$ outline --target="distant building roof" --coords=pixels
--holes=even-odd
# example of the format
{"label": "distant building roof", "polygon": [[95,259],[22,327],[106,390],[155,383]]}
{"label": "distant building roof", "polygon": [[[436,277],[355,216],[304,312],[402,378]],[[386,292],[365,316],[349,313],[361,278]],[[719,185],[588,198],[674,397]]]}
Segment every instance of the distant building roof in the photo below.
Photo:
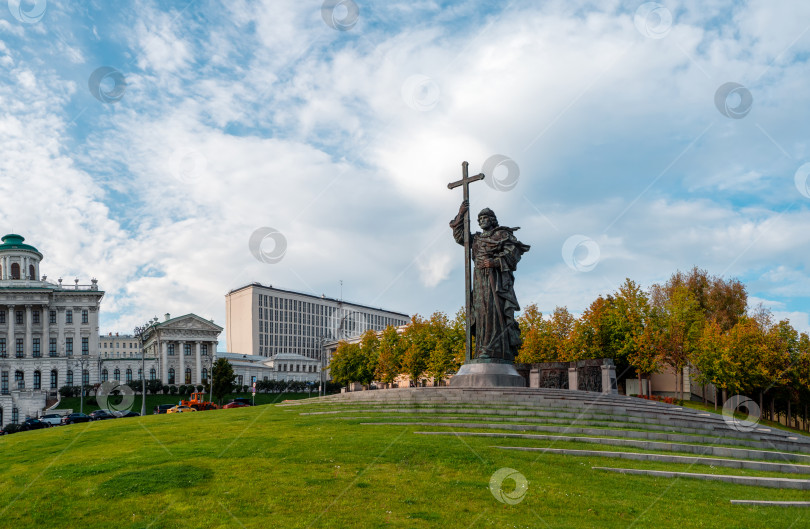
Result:
{"label": "distant building roof", "polygon": [[24,237],[17,234],[7,234],[0,239],[3,243],[0,247],[0,251],[15,250],[25,250],[35,252],[42,259],[42,254],[33,246],[23,243]]}

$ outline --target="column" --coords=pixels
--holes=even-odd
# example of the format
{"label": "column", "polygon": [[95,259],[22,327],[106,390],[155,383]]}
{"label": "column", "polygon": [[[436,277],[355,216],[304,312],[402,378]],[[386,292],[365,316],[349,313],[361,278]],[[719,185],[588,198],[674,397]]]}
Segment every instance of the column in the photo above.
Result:
{"label": "column", "polygon": [[24,349],[26,357],[32,356],[33,351],[32,342],[32,327],[31,323],[32,319],[32,306],[28,303],[25,307],[25,326]]}
{"label": "column", "polygon": [[15,320],[16,316],[15,311],[15,305],[8,305],[8,325],[7,348],[8,356],[13,358],[16,354],[15,329]]}
{"label": "column", "polygon": [[168,352],[167,343],[164,341],[160,342],[160,346],[162,369],[162,381],[164,385],[168,385]]}
{"label": "column", "polygon": [[194,377],[195,383],[198,385],[202,383],[201,370],[201,345],[200,341],[195,341],[195,360],[196,376]]}
{"label": "column", "polygon": [[49,356],[50,352],[49,341],[50,343],[49,313],[50,313],[48,304],[40,307],[41,309],[41,327],[42,331],[41,336],[41,349],[43,356]]}
{"label": "column", "polygon": [[179,356],[179,360],[178,364],[179,366],[175,381],[178,386],[185,383],[185,358],[184,347],[185,341],[179,340],[176,350],[176,354]]}

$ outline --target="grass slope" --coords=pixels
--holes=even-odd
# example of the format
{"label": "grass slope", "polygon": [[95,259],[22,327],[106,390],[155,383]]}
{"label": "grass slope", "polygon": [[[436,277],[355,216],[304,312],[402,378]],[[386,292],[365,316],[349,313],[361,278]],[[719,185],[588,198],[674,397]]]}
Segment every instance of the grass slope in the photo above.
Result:
{"label": "grass slope", "polygon": [[[810,526],[810,510],[731,506],[729,499],[809,500],[807,491],[769,489],[683,479],[675,480],[613,474],[591,470],[591,466],[629,466],[627,461],[490,449],[504,440],[414,435],[421,426],[362,426],[366,419],[339,420],[333,415],[298,415],[309,408],[269,406],[105,421],[15,434],[0,439],[0,527],[158,528],[193,527],[400,527],[405,528],[468,527],[598,527],[613,528],[646,527],[687,529],[694,527],[797,528]],[[491,475],[503,467],[516,469],[530,481],[523,501],[513,506],[497,502],[488,488]],[[708,472],[709,467],[692,467],[691,472]]]}

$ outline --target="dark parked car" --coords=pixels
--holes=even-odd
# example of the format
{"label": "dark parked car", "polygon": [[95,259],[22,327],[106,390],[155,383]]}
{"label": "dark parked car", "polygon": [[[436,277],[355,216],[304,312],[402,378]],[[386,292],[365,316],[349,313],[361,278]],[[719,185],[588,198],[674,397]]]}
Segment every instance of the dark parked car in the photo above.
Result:
{"label": "dark parked car", "polygon": [[140,415],[139,413],[129,410],[125,411],[114,411],[113,414],[117,417],[121,418],[128,417],[139,417]]}
{"label": "dark parked car", "polygon": [[91,417],[82,413],[73,413],[62,418],[62,424],[64,425],[84,422],[88,422],[93,421]]}
{"label": "dark parked car", "polygon": [[20,426],[20,431],[26,431],[47,428],[51,426],[51,425],[38,419],[32,418],[27,418]]}
{"label": "dark parked car", "polygon": [[156,405],[153,410],[153,414],[163,414],[167,413],[167,410],[174,407],[176,405],[172,404],[159,404],[161,405]]}
{"label": "dark parked car", "polygon": [[102,420],[113,419],[117,417],[108,410],[103,409],[99,409],[94,411],[89,414],[92,420],[96,421],[97,420]]}
{"label": "dark parked car", "polygon": [[236,401],[232,401],[224,405],[223,408],[224,409],[238,408],[245,407],[250,407],[250,404],[248,404],[241,402]]}

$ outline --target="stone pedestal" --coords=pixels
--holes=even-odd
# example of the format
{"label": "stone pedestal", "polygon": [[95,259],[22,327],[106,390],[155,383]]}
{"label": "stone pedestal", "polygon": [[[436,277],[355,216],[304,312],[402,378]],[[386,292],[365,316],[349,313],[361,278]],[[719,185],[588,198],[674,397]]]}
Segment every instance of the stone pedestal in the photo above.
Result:
{"label": "stone pedestal", "polygon": [[578,389],[578,373],[576,367],[572,367],[568,369],[569,385],[569,389],[576,390]]}
{"label": "stone pedestal", "polygon": [[615,366],[611,363],[606,365],[604,363],[601,367],[602,373],[602,393],[614,394],[618,394]]}
{"label": "stone pedestal", "polygon": [[459,370],[450,380],[450,387],[474,387],[478,388],[495,387],[526,387],[526,380],[518,373],[513,364],[509,363],[465,363]]}

